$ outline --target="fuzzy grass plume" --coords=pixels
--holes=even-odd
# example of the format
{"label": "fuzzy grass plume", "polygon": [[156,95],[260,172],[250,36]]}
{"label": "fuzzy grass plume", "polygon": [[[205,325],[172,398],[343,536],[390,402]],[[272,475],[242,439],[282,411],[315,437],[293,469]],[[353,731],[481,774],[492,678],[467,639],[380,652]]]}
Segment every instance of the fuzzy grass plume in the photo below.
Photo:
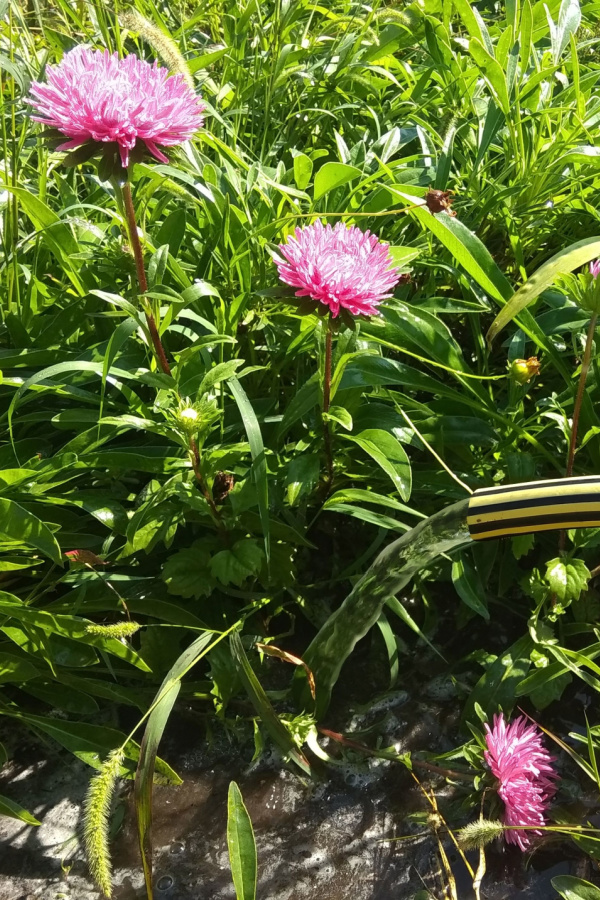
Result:
{"label": "fuzzy grass plume", "polygon": [[109,823],[112,800],[120,767],[124,757],[124,749],[120,747],[110,753],[95,776],[91,780],[86,797],[84,808],[84,840],[87,858],[91,874],[100,889],[106,897],[110,898],[112,891],[112,869],[109,846]]}
{"label": "fuzzy grass plume", "polygon": [[129,637],[136,633],[142,626],[136,622],[130,621],[128,622],[116,623],[104,625],[96,624],[91,624],[86,627],[86,632],[92,635],[119,639]]}
{"label": "fuzzy grass plume", "polygon": [[470,823],[461,829],[457,834],[457,838],[460,845],[464,850],[475,850],[483,847],[492,841],[497,837],[503,834],[505,827],[501,821],[495,820],[486,820],[483,819]]}
{"label": "fuzzy grass plume", "polygon": [[119,20],[124,27],[131,31],[137,32],[148,42],[170,69],[172,73],[180,74],[190,89],[194,91],[194,82],[187,63],[174,40],[160,28],[140,14],[136,9],[132,8],[119,16]]}

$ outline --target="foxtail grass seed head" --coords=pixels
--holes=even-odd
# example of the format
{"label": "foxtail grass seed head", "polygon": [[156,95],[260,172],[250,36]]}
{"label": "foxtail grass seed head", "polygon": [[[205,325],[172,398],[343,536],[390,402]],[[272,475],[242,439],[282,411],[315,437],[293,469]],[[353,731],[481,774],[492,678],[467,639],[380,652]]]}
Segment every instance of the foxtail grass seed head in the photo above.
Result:
{"label": "foxtail grass seed head", "polygon": [[105,896],[110,899],[112,891],[112,870],[109,846],[109,823],[112,800],[124,753],[122,747],[110,753],[90,783],[84,806],[84,841],[88,863],[92,876]]}
{"label": "foxtail grass seed head", "polygon": [[120,639],[129,637],[136,633],[140,629],[141,625],[137,622],[129,621],[125,622],[104,625],[98,624],[94,624],[86,626],[86,632],[92,635]]}
{"label": "foxtail grass seed head", "polygon": [[121,166],[127,168],[132,152],[146,150],[161,162],[167,163],[168,159],[160,148],[178,145],[189,139],[202,125],[205,106],[179,73],[170,77],[168,70],[139,59],[133,53],[120,60],[117,54],[78,46],[66,54],[58,65],[47,67],[47,83],[33,82],[29,102],[35,111],[34,120],[56,130],[69,139],[58,146],[57,150],[70,150],[88,144],[111,145],[118,150]]}
{"label": "foxtail grass seed head", "polygon": [[505,828],[501,821],[485,820],[478,820],[467,825],[457,833],[457,838],[461,847],[465,850],[475,850],[483,847],[490,843],[497,837],[503,834]]}
{"label": "foxtail grass seed head", "polygon": [[546,825],[546,813],[550,802],[556,791],[557,774],[552,764],[555,758],[550,755],[543,744],[543,737],[536,725],[531,723],[522,715],[509,724],[502,715],[494,715],[493,726],[485,725],[487,749],[483,755],[493,774],[498,780],[497,791],[505,806],[504,825],[532,830],[506,829],[505,834],[506,842],[518,845],[523,852],[531,846],[533,835],[540,835],[539,827]]}
{"label": "foxtail grass seed head", "polygon": [[119,16],[121,24],[129,30],[138,32],[153,48],[166,64],[173,74],[180,74],[190,89],[194,92],[194,84],[193,79],[185,59],[182,55],[176,43],[169,35],[164,33],[160,28],[140,14],[137,9],[132,7],[124,13]]}
{"label": "foxtail grass seed head", "polygon": [[333,227],[318,220],[312,224],[295,230],[295,234],[279,247],[282,256],[275,259],[280,279],[285,283],[297,288],[296,297],[308,297],[328,307],[333,317],[337,317],[342,309],[354,315],[377,315],[379,303],[390,296],[400,277],[389,251],[389,246],[368,231],[364,232],[356,226],[348,226],[340,222]]}

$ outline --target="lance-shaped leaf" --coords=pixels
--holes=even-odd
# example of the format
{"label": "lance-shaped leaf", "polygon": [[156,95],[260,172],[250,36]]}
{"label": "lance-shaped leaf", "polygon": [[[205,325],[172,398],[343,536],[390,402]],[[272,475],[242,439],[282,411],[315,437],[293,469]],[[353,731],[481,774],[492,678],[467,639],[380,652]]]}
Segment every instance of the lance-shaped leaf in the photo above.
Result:
{"label": "lance-shaped leaf", "polygon": [[487,334],[487,340],[490,344],[501,330],[540,295],[543,291],[553,283],[559,275],[566,274],[589,262],[600,255],[600,236],[595,236],[575,243],[556,254],[536,271],[520,289],[514,294],[495,319]]}

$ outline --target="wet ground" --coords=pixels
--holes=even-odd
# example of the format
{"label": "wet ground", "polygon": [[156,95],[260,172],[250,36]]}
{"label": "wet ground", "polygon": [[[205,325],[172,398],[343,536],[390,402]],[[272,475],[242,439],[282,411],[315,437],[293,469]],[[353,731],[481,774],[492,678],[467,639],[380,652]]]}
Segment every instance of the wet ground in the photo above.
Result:
{"label": "wet ground", "polygon": [[[412,776],[400,763],[361,758],[351,752],[340,757],[338,745],[321,741],[331,754],[338,754],[337,765],[320,769],[313,781],[286,768],[269,751],[253,764],[251,749],[242,750],[238,741],[222,732],[209,743],[196,723],[180,715],[170,726],[161,753],[185,779],[181,786],[154,788],[155,900],[234,900],[225,838],[227,789],[231,779],[238,781],[254,825],[259,865],[257,900],[444,900],[446,880],[441,871],[437,841],[427,825],[428,805]],[[0,792],[20,802],[43,822],[38,829],[0,818],[0,900],[101,900],[89,879],[77,839],[81,818],[81,805],[91,770],[71,756],[29,743],[18,751],[0,779]],[[400,691],[388,692],[378,704],[350,709],[343,724],[333,716],[331,728],[367,729],[375,723],[385,743],[400,750],[450,750],[453,721],[452,684],[436,677],[425,684],[420,697]],[[587,858],[564,841],[539,850],[528,860],[516,849],[497,845],[488,850],[488,873],[483,881],[482,900],[550,900],[557,897],[549,881],[556,874],[575,874],[600,884],[600,879]],[[118,830],[113,841],[115,900],[141,900],[145,897],[133,820],[130,785],[122,784],[114,819]],[[419,770],[422,784],[433,787],[440,808],[458,826],[468,820],[460,806],[466,789]],[[472,900],[471,880],[448,839],[444,845],[455,872],[458,900]]]}

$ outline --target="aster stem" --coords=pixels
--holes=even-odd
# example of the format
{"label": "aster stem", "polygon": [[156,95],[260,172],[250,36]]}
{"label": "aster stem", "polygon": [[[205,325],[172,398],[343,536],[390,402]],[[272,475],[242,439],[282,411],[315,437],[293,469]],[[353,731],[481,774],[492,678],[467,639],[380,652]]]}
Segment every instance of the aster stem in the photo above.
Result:
{"label": "aster stem", "polygon": [[201,470],[200,455],[198,445],[195,437],[190,437],[190,447],[193,470],[201,492],[206,500],[219,527],[222,528],[222,516],[216,505],[209,489],[205,481]]}
{"label": "aster stem", "polygon": [[574,405],[572,425],[566,473],[566,477],[571,476],[573,471],[580,415],[586,383],[591,361],[591,356],[598,315],[594,313],[591,318],[589,325],[587,334],[578,387]]}
{"label": "aster stem", "polygon": [[[577,442],[580,416],[588,373],[590,367],[592,350],[598,314],[593,312],[588,328],[578,387],[574,405],[571,433],[565,477],[570,477],[573,471]],[[566,531],[562,530],[559,537],[559,551],[565,550],[566,541]]]}
{"label": "aster stem", "polygon": [[330,407],[332,368],[333,318],[329,315],[326,335],[325,350],[324,382],[323,387],[323,417],[324,439],[327,470],[327,482],[329,489],[333,481],[334,471],[331,434],[329,422],[326,417]]}
{"label": "aster stem", "polygon": [[[142,246],[139,237],[130,183],[128,179],[122,187],[122,192],[130,242],[135,262],[140,294],[145,295],[148,290],[148,285],[144,263]],[[156,358],[164,374],[171,376],[171,370],[160,337],[156,321],[145,296],[143,300],[144,311]]]}

